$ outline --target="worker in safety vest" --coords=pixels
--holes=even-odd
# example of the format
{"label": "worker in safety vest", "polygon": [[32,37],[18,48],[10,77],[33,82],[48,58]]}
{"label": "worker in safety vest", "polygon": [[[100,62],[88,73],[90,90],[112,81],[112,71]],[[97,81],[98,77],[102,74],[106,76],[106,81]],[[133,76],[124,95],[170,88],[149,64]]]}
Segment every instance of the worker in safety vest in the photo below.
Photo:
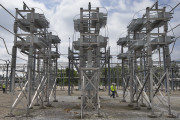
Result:
{"label": "worker in safety vest", "polygon": [[111,97],[112,95],[114,99],[115,97],[115,92],[116,88],[115,87],[115,83],[112,83],[111,88],[110,86],[111,89],[111,93],[112,91]]}
{"label": "worker in safety vest", "polygon": [[5,90],[6,86],[4,82],[2,86],[3,92],[4,94],[5,92]]}

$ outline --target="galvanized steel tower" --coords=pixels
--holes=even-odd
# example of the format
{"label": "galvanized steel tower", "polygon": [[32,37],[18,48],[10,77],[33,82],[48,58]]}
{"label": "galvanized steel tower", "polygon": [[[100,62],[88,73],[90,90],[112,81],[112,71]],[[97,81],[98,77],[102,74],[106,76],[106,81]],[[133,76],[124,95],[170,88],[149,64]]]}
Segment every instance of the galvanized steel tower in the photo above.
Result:
{"label": "galvanized steel tower", "polygon": [[80,32],[80,37],[78,41],[74,41],[73,45],[75,49],[79,51],[80,64],[79,67],[80,72],[81,88],[82,94],[81,101],[82,99],[81,106],[81,118],[83,115],[83,113],[85,109],[91,110],[90,109],[94,110],[95,109],[99,113],[100,104],[99,97],[99,91],[100,71],[100,60],[102,56],[100,52],[102,48],[106,48],[107,42],[107,37],[104,37],[100,35],[99,34],[101,28],[106,26],[107,20],[107,14],[100,12],[98,7],[96,8],[91,8],[91,4],[89,3],[88,9],[86,9],[80,8],[80,18],[74,20],[74,29],[79,32]]}

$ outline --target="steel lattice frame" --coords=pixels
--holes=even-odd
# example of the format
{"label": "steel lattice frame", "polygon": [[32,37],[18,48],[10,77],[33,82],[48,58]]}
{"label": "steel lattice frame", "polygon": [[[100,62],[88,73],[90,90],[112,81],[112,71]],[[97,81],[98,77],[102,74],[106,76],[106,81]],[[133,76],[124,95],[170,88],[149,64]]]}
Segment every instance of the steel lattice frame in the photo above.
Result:
{"label": "steel lattice frame", "polygon": [[[172,13],[166,12],[166,8],[158,8],[158,1],[151,7],[147,7],[145,13],[142,18],[133,19],[128,26],[128,36],[118,39],[120,40],[116,43],[121,46],[121,52],[118,56],[119,59],[122,59],[122,68],[123,90],[123,100],[125,103],[125,94],[129,85],[130,89],[130,101],[129,106],[133,107],[136,102],[135,109],[140,109],[140,105],[144,107],[144,99],[151,111],[150,117],[156,117],[154,110],[154,97],[158,98],[159,102],[163,103],[164,101],[168,107],[168,117],[175,117],[171,112],[170,96],[169,75],[171,63],[169,50],[169,46],[173,41],[171,36],[167,36],[168,28],[168,22],[172,17]],[[158,78],[155,73],[155,69],[153,65],[152,55],[154,50],[160,50],[161,48],[163,51],[163,62],[164,72],[158,74]],[[165,101],[165,97],[158,89],[163,85],[165,85],[164,89],[167,95],[167,99]],[[125,77],[125,65],[128,65],[128,78]],[[128,50],[125,54],[123,50],[124,47],[128,47]],[[161,68],[161,56],[159,51],[160,66]],[[159,91],[161,99],[156,93]],[[138,72],[138,65],[140,66],[140,70]],[[164,29],[160,32],[160,28]],[[153,31],[157,29],[157,32]],[[139,64],[136,64],[138,60]]]}
{"label": "steel lattice frame", "polygon": [[[49,101],[52,94],[54,98],[54,102],[57,102],[56,97],[56,87],[57,65],[57,60],[60,56],[58,52],[58,45],[60,42],[60,38],[59,40],[58,36],[52,35],[52,32],[48,32],[49,22],[48,22],[43,14],[36,13],[34,8],[30,9],[24,2],[23,10],[18,10],[20,9],[16,8],[16,18],[14,24],[14,45],[12,51],[11,69],[10,84],[10,89],[12,96],[16,98],[12,104],[12,107],[10,111],[10,116],[13,116],[13,113],[12,113],[15,108],[22,100],[26,100],[26,115],[29,116],[30,114],[30,107],[31,109],[33,104],[34,106],[34,101],[36,101],[36,105],[40,105],[41,103],[41,107],[44,107],[44,101],[48,102],[47,103],[47,106],[51,106],[50,101]],[[20,87],[20,93],[16,93],[17,88],[16,90],[17,68],[16,62],[17,56],[17,49],[20,49],[22,53],[26,54],[28,57],[27,66],[24,71],[25,75],[24,81],[22,83],[19,87]],[[18,31],[18,29],[22,29],[23,33]]]}
{"label": "steel lattice frame", "polygon": [[107,37],[102,37],[104,36],[99,35],[100,28],[105,26],[106,24],[107,18],[107,14],[105,14],[101,12],[99,12],[99,8],[91,8],[91,4],[89,3],[88,9],[86,9],[80,8],[80,19],[78,19],[74,20],[75,30],[80,32],[80,38],[78,41],[74,41],[74,48],[79,51],[79,68],[78,68],[80,76],[81,86],[81,97],[81,117],[83,116],[83,112],[86,110],[94,110],[98,112],[99,113],[100,104],[99,97],[99,91],[100,73],[101,67],[102,67],[100,63],[101,59],[107,57],[102,57],[102,54],[100,53],[103,48],[106,48],[107,42]]}

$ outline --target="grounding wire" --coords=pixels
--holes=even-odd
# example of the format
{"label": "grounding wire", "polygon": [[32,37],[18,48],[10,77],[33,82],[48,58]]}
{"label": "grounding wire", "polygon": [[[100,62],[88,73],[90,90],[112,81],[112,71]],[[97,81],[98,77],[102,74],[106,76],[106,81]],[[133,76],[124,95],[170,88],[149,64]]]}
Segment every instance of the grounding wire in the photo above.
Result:
{"label": "grounding wire", "polygon": [[179,26],[180,26],[180,24],[176,25],[175,27],[168,31],[169,32],[173,30]]}
{"label": "grounding wire", "polygon": [[169,21],[168,23],[171,29],[171,30],[167,32],[173,31],[172,32],[175,37],[175,34],[171,25]]}
{"label": "grounding wire", "polygon": [[174,11],[173,7],[171,5],[167,4],[163,4],[165,3],[158,5],[159,6],[168,6],[172,9],[173,9],[173,14],[174,12]]}
{"label": "grounding wire", "polygon": [[16,17],[9,11],[3,6],[0,4],[1,7],[13,17],[16,19]]}
{"label": "grounding wire", "polygon": [[[145,10],[147,9],[142,9],[134,13],[133,17],[132,17],[134,20],[135,15],[140,12],[144,10]],[[126,29],[125,31],[121,33],[119,37],[128,31]],[[130,24],[132,20],[130,20],[128,24],[129,25]]]}
{"label": "grounding wire", "polygon": [[44,12],[41,8],[35,7],[29,7],[31,8],[35,8],[41,10],[44,15]]}
{"label": "grounding wire", "polygon": [[174,49],[175,44],[177,40],[180,36],[179,36],[177,37],[176,37],[171,51],[169,54],[169,55],[172,54],[172,53]]}
{"label": "grounding wire", "polygon": [[[10,54],[7,48],[7,46],[5,40],[1,37],[0,37],[3,41],[4,44],[6,48],[7,53],[10,55],[12,55],[11,52]],[[27,61],[27,60],[17,56],[17,58],[21,59],[25,61]]]}
{"label": "grounding wire", "polygon": [[180,3],[179,1],[179,3],[169,12],[174,11],[175,7],[176,9],[178,5],[179,7]]}
{"label": "grounding wire", "polygon": [[140,12],[144,10],[145,10],[147,9],[142,9],[134,13],[133,18],[134,20],[135,15]]}
{"label": "grounding wire", "polygon": [[[168,31],[168,32],[172,31],[175,37],[174,31],[173,30],[179,26],[180,26],[180,24],[176,25],[173,29],[170,24],[169,24],[171,28],[172,29]],[[172,54],[176,41],[180,36],[179,36],[177,37],[176,37],[171,51],[169,55]]]}
{"label": "grounding wire", "polygon": [[[104,7],[97,7],[100,8],[104,8],[106,11],[108,16],[108,10]],[[90,7],[93,8],[98,8],[96,7]]]}

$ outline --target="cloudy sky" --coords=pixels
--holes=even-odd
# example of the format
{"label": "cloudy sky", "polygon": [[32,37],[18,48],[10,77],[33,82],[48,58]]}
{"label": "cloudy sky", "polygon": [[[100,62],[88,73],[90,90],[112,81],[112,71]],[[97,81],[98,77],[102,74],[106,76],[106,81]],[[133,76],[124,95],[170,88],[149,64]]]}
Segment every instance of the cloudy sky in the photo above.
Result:
{"label": "cloudy sky", "polygon": [[[69,44],[69,36],[72,42],[73,38],[74,30],[73,23],[73,19],[80,11],[80,7],[88,8],[88,2],[91,2],[92,7],[105,7],[108,11],[108,20],[107,27],[101,30],[101,34],[105,36],[105,31],[109,38],[109,45],[111,48],[111,55],[118,55],[120,48],[115,44],[118,38],[126,35],[127,26],[130,21],[134,18],[141,17],[145,11],[145,8],[152,5],[156,0],[0,0],[0,4],[7,8],[12,14],[15,14],[15,8],[22,9],[23,1],[30,7],[35,7],[36,12],[44,13],[47,18],[50,22],[50,26],[49,30],[56,34],[61,38],[60,51],[62,55],[58,62],[67,62],[67,52]],[[13,31],[13,25],[14,19],[6,12],[0,7],[0,25],[4,26],[11,31]],[[4,38],[8,47],[10,54],[12,51],[13,39],[13,35],[4,30],[5,29],[0,28],[0,37]],[[160,7],[166,6],[168,11],[178,3],[179,3],[179,0],[159,0]],[[173,27],[180,23],[180,6],[175,9],[173,16],[174,18],[168,23]],[[172,59],[176,60],[180,58],[180,39],[178,39],[175,45],[175,47],[172,53]],[[0,58],[6,60],[11,60],[11,56],[7,54],[2,40],[0,40]],[[174,30],[174,34],[177,38],[180,34],[180,26]],[[22,57],[26,59],[28,58],[18,52],[18,56]],[[113,57],[114,61],[117,61],[115,56]],[[78,38],[78,34],[76,32],[76,38]],[[168,34],[173,35],[173,33],[171,32]],[[18,62],[24,62],[19,60],[18,60]],[[4,63],[1,60],[0,63]],[[172,45],[169,47],[172,48]],[[137,12],[140,11],[142,12]],[[108,28],[108,33],[107,31]]]}

